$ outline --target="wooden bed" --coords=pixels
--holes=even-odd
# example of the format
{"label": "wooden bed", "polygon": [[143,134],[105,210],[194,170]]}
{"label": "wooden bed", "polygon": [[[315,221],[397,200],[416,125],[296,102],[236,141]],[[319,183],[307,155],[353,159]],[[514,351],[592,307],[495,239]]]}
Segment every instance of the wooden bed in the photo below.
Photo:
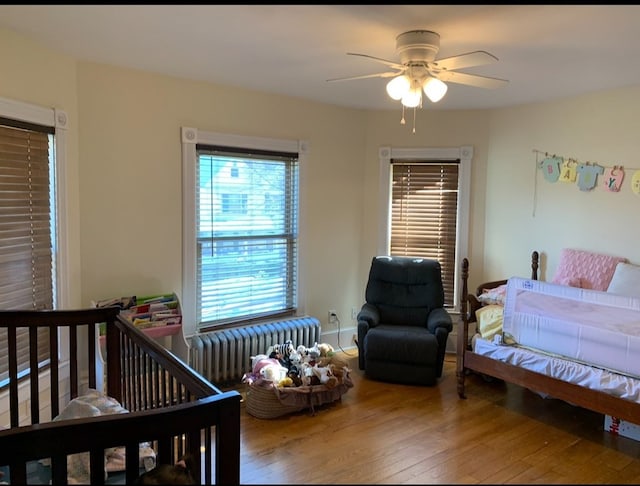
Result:
{"label": "wooden bed", "polygon": [[[0,390],[10,407],[10,428],[0,431],[0,465],[8,471],[11,484],[27,484],[34,481],[29,472],[42,459],[50,460],[48,469],[52,484],[67,484],[67,454],[90,453],[90,484],[105,484],[105,448],[125,447],[125,470],[119,474],[122,483],[132,484],[144,469],[140,468],[139,443],[149,442],[156,453],[156,464],[173,464],[188,454],[194,462],[193,476],[199,484],[240,484],[240,394],[234,391],[222,392],[121,317],[117,307],[62,311],[0,311],[0,331],[8,333],[9,350],[0,352],[9,358],[9,384],[6,391]],[[130,412],[86,418],[52,421],[70,400],[82,394],[87,388],[95,389],[116,400]],[[15,360],[17,329],[28,329],[30,339],[31,369],[37,368],[35,337],[39,328],[49,328],[50,363],[47,370],[22,378],[17,376]],[[101,323],[107,327],[104,342],[105,363],[103,367],[97,328]],[[69,349],[69,359],[57,359],[63,349]]]}
{"label": "wooden bed", "polygon": [[[462,281],[461,306],[462,329],[458,331],[456,372],[458,396],[462,399],[466,398],[465,389],[465,376],[472,371],[519,385],[587,409],[636,423],[640,414],[640,403],[614,396],[604,392],[591,389],[542,374],[474,353],[470,346],[469,325],[476,321],[475,312],[481,305],[477,297],[485,288],[494,288],[508,281],[504,280],[483,283],[477,287],[475,294],[470,294],[468,290],[469,260],[465,258],[462,263],[461,275]],[[535,250],[532,255],[531,265],[532,271],[531,279],[537,280],[539,254]]]}

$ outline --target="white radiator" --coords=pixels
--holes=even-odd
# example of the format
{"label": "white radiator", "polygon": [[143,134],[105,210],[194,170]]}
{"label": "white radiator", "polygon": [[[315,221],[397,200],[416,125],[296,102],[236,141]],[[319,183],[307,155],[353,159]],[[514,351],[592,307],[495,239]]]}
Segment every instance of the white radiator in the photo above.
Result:
{"label": "white radiator", "polygon": [[283,343],[290,338],[295,346],[303,345],[311,348],[316,342],[320,343],[320,323],[318,319],[308,316],[285,320],[208,332],[194,335],[190,338],[189,365],[211,382],[217,384],[234,381],[240,381],[245,373],[251,371],[251,361],[250,357],[259,354],[265,354],[271,345]]}

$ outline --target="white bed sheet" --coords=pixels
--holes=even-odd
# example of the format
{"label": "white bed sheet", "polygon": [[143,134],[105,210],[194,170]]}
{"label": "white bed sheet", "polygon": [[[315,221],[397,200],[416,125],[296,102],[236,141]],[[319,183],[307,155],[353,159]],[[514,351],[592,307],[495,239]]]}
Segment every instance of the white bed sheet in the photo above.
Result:
{"label": "white bed sheet", "polygon": [[640,379],[610,371],[605,369],[587,365],[560,357],[514,345],[497,344],[482,338],[478,333],[472,338],[472,346],[475,353],[529,370],[594,390],[603,391],[614,396],[640,403]]}
{"label": "white bed sheet", "polygon": [[513,277],[508,282],[504,309],[503,328],[504,334],[522,346],[565,357],[571,360],[604,368],[615,372],[640,378],[640,303],[640,299],[544,282]]}

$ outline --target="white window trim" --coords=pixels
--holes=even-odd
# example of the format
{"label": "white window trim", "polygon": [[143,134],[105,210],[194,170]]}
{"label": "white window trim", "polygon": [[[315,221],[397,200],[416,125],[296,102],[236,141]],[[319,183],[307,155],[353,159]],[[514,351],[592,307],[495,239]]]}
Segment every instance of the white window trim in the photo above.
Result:
{"label": "white window trim", "polygon": [[[456,237],[456,253],[455,257],[456,267],[458,267],[464,255],[468,255],[469,214],[470,204],[471,164],[473,154],[473,146],[462,146],[450,148],[401,148],[379,147],[380,198],[381,206],[377,254],[387,254],[390,243],[390,220],[391,202],[390,198],[392,177],[391,159],[397,160],[410,159],[433,160],[460,160],[458,202],[458,225]],[[459,312],[459,279],[455,277],[454,288],[454,312]]]}
{"label": "white window trim", "polygon": [[68,308],[70,300],[69,289],[68,226],[66,179],[66,131],[68,127],[68,117],[65,111],[54,108],[47,108],[36,105],[4,98],[0,98],[0,116],[8,118],[51,127],[55,127],[55,150],[54,154],[56,171],[55,175],[56,185],[57,242],[56,243],[57,253],[53,256],[55,260],[57,281],[56,285],[57,299],[55,304],[57,308]]}
{"label": "white window trim", "polygon": [[[48,108],[33,104],[0,97],[0,116],[6,118],[52,127],[55,127],[55,143],[54,148],[56,196],[56,221],[57,239],[56,244],[57,252],[51,256],[55,259],[56,273],[56,298],[55,307],[61,309],[69,308],[70,304],[69,277],[68,230],[68,211],[66,181],[67,177],[66,170],[68,117],[66,111],[55,108]],[[61,339],[62,346],[60,350],[60,376],[67,376],[69,351],[68,346],[68,339]],[[19,383],[19,401],[24,402],[29,393],[25,390],[29,383]],[[8,411],[8,391],[0,394],[0,408]],[[41,411],[47,408],[50,404],[42,402]],[[61,394],[68,393],[68,390],[61,390]],[[50,372],[46,370],[42,376],[46,376]],[[69,330],[63,329],[60,333],[65,333]]]}
{"label": "white window trim", "polygon": [[[182,310],[182,329],[184,337],[188,338],[197,333],[196,310],[196,255],[197,251],[196,230],[196,165],[197,161],[196,144],[216,145],[283,152],[295,152],[299,154],[299,181],[303,180],[302,173],[308,153],[308,141],[245,136],[204,131],[188,127],[181,127],[181,134],[183,168],[182,172],[183,202],[183,265],[181,306]],[[298,279],[298,313],[304,314],[303,306],[305,301],[301,284],[300,267],[297,272]],[[301,220],[301,205],[299,200],[298,204],[299,234],[302,233]],[[302,245],[298,245],[298,267],[303,255]]]}

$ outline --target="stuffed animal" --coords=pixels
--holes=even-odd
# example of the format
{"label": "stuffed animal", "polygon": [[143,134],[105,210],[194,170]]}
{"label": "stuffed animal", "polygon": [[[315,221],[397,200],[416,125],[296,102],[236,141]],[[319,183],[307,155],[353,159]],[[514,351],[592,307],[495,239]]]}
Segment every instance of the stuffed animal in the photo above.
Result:
{"label": "stuffed animal", "polygon": [[278,383],[286,377],[289,370],[278,363],[276,364],[268,364],[260,368],[260,374],[264,380],[270,381],[276,383]]}
{"label": "stuffed animal", "polygon": [[344,383],[344,377],[349,375],[350,369],[346,366],[338,366],[332,363],[328,363],[327,367],[331,372],[332,375],[335,376],[339,384]]}
{"label": "stuffed animal", "polygon": [[290,356],[295,350],[293,345],[292,340],[288,340],[282,344],[274,344],[268,349],[267,354],[270,358],[278,358],[279,360],[288,362]]}
{"label": "stuffed animal", "polygon": [[299,345],[297,349],[298,353],[302,356],[304,361],[314,361],[320,357],[320,352],[317,341],[312,348],[308,348],[303,345]]}
{"label": "stuffed animal", "polygon": [[325,385],[327,388],[331,389],[338,385],[338,379],[332,375],[331,370],[327,367],[320,367],[316,365],[312,367],[314,375],[318,377],[320,383]]}
{"label": "stuffed animal", "polygon": [[283,378],[277,383],[278,388],[279,387],[290,387],[294,386],[294,383],[291,377],[287,376]]}
{"label": "stuffed animal", "polygon": [[297,387],[302,386],[303,382],[298,369],[296,368],[294,369],[290,369],[288,375],[288,377],[292,380],[293,386]]}
{"label": "stuffed animal", "polygon": [[321,343],[317,345],[320,355],[320,357],[327,357],[334,353],[334,349],[330,344],[326,343]]}
{"label": "stuffed animal", "polygon": [[252,357],[252,371],[254,375],[260,375],[263,367],[270,366],[281,366],[279,361],[274,358],[269,358],[265,355],[259,355]]}

